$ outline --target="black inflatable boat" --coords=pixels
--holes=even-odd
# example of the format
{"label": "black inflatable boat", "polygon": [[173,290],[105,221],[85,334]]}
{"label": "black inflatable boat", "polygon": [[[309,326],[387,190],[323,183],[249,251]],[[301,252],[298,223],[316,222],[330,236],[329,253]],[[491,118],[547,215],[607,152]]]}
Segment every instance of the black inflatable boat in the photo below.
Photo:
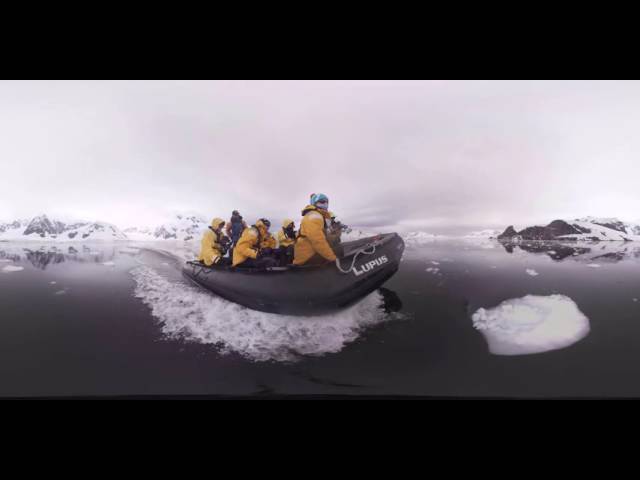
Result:
{"label": "black inflatable boat", "polygon": [[187,262],[182,273],[197,284],[226,299],[252,309],[279,314],[314,315],[325,313],[348,306],[377,289],[397,271],[404,249],[404,243],[401,237],[395,233],[389,233],[340,244],[342,252],[337,262],[318,266],[291,266],[262,269],[222,266],[207,267],[198,262]]}

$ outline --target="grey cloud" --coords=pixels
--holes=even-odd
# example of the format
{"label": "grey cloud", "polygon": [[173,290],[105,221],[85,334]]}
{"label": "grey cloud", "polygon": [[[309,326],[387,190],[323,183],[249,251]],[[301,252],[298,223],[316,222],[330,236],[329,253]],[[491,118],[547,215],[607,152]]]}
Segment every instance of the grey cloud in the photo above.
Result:
{"label": "grey cloud", "polygon": [[550,220],[559,216],[616,215],[634,220],[640,217],[638,188],[640,138],[635,134],[640,120],[640,85],[636,82],[384,82],[0,82],[0,155],[3,179],[0,195],[0,217],[27,216],[46,211],[95,217],[125,225],[160,219],[169,211],[196,210],[207,216],[226,215],[238,207],[250,221],[260,216],[297,218],[310,193],[321,190],[331,197],[331,207],[346,223],[372,227],[390,225],[439,231],[500,226],[510,223]]}

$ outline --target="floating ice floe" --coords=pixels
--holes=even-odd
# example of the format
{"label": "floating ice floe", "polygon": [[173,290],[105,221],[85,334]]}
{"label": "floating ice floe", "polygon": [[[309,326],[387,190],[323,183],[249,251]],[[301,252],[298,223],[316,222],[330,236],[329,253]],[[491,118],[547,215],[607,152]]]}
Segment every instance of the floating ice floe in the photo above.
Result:
{"label": "floating ice floe", "polygon": [[60,296],[61,295],[65,295],[66,293],[66,289],[62,290],[61,290],[54,293],[54,295]]}
{"label": "floating ice floe", "polygon": [[0,263],[11,263],[11,260],[2,258],[0,258]]}
{"label": "floating ice floe", "polygon": [[588,264],[587,267],[596,268],[600,268],[601,266],[599,264],[591,263],[592,264]]}
{"label": "floating ice floe", "polygon": [[11,265],[8,265],[4,267],[3,266],[2,271],[7,273],[16,272],[24,270],[24,267]]}
{"label": "floating ice floe", "polygon": [[434,274],[438,274],[440,271],[440,269],[435,267],[430,267],[426,269],[426,272],[429,272]]}
{"label": "floating ice floe", "polygon": [[48,282],[52,285],[56,285],[57,282],[56,281],[55,281]]}
{"label": "floating ice floe", "polygon": [[440,265],[440,263],[436,261],[431,261],[430,263],[434,265]]}
{"label": "floating ice floe", "polygon": [[526,273],[531,276],[538,276],[539,274],[538,272],[533,269],[526,269]]}
{"label": "floating ice floe", "polygon": [[548,296],[538,296],[530,295],[520,298],[507,300],[492,309],[479,308],[472,316],[473,326],[481,332],[487,341],[490,352],[497,355],[520,355],[538,353],[565,348],[577,342],[586,336],[590,330],[589,320],[569,297],[563,295],[556,294]]}
{"label": "floating ice floe", "polygon": [[102,262],[102,265],[107,266],[115,266],[115,263],[112,261],[108,261],[106,262]]}

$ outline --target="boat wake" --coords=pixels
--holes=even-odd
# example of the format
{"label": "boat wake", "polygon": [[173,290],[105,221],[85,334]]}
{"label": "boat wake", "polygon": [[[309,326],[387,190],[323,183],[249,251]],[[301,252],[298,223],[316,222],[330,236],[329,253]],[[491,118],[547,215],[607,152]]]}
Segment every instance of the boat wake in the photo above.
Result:
{"label": "boat wake", "polygon": [[355,305],[336,313],[314,317],[301,317],[272,314],[251,310],[223,299],[183,281],[170,281],[148,265],[142,265],[130,271],[136,283],[134,295],[148,305],[154,317],[159,320],[163,333],[168,338],[215,345],[222,354],[236,352],[248,359],[255,361],[273,361],[290,362],[298,360],[303,356],[317,356],[341,351],[346,345],[356,340],[366,328],[398,317],[383,310],[384,297],[378,292],[374,292]]}

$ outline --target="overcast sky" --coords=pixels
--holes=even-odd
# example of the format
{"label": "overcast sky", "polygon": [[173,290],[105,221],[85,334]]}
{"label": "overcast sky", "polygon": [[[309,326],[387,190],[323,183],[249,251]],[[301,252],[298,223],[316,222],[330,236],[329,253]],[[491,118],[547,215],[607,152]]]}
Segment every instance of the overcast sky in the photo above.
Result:
{"label": "overcast sky", "polygon": [[153,225],[172,212],[185,211],[227,217],[235,207],[250,221],[263,215],[279,222],[284,215],[297,219],[311,192],[322,192],[330,196],[330,208],[347,224],[439,233],[545,222],[558,218],[594,215],[640,220],[640,82],[409,81],[287,81],[178,81],[102,81],[48,82],[0,81],[0,221],[40,214],[110,221],[120,226]]}

